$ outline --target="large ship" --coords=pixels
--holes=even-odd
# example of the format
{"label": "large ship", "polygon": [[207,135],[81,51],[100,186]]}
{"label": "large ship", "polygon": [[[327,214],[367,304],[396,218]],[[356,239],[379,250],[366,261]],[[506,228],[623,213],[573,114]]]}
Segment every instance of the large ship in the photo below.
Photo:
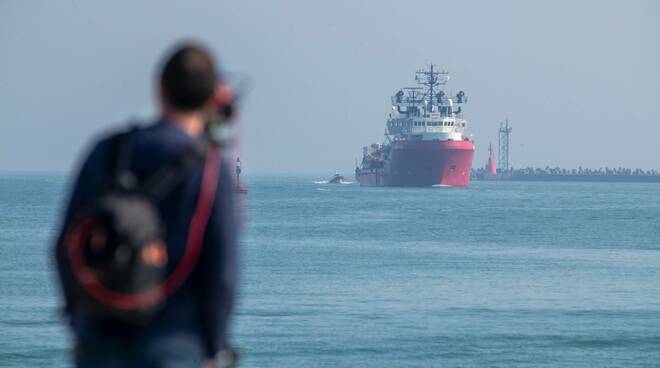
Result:
{"label": "large ship", "polygon": [[355,175],[360,185],[369,186],[458,186],[465,187],[469,185],[474,151],[474,141],[467,131],[467,122],[463,116],[462,107],[467,101],[467,97],[463,91],[459,91],[455,96],[448,95],[444,89],[449,79],[449,74],[445,71],[438,71],[432,63],[427,70],[420,70],[415,73],[415,81],[421,86],[401,88],[391,99],[392,105],[387,122],[384,142],[372,144],[363,148],[362,163],[356,167]]}

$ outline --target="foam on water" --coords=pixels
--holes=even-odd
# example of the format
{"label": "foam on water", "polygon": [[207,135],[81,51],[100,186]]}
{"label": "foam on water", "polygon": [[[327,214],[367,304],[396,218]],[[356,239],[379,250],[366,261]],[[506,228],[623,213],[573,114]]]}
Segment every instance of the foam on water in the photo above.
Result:
{"label": "foam on water", "polygon": [[[341,182],[337,183],[336,184],[345,185],[350,185],[355,183],[352,181],[339,181]],[[318,184],[330,184],[330,182],[326,180],[321,180],[323,181],[313,181],[313,183]],[[335,185],[335,184],[334,182],[333,185]]]}

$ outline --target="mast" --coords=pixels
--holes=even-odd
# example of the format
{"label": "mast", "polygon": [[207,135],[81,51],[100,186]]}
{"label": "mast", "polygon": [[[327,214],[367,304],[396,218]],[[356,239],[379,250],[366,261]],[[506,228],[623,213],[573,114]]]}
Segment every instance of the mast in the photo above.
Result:
{"label": "mast", "polygon": [[509,119],[505,119],[505,122],[501,122],[499,130],[498,151],[499,156],[498,159],[498,164],[499,168],[503,171],[509,171],[509,150],[510,136],[512,129],[509,125],[508,120]]}
{"label": "mast", "polygon": [[434,87],[444,85],[446,84],[449,78],[448,72],[444,70],[442,71],[435,71],[435,65],[431,63],[428,70],[423,69],[419,70],[415,73],[415,79],[418,84],[426,86],[428,88],[426,94],[424,95],[428,100],[430,104],[432,109],[436,95]]}
{"label": "mast", "polygon": [[432,65],[431,63],[429,72],[430,76],[428,85],[429,87],[429,100],[431,104],[432,107],[433,105],[434,93],[433,89],[435,82],[434,67],[433,63]]}

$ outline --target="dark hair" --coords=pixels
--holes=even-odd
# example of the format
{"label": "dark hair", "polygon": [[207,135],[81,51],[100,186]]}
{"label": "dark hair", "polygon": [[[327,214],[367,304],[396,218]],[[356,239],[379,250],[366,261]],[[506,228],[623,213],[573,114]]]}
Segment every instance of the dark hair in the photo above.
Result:
{"label": "dark hair", "polygon": [[201,108],[213,94],[217,79],[216,70],[213,58],[205,48],[195,43],[184,43],[173,51],[162,68],[160,79],[164,99],[173,107],[185,111],[192,111]]}

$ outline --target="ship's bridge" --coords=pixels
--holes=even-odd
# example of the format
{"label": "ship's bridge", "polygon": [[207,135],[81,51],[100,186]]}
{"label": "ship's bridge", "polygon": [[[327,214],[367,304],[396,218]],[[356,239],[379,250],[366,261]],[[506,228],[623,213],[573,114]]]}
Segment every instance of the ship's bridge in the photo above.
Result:
{"label": "ship's bridge", "polygon": [[393,117],[387,120],[387,125],[388,135],[395,139],[449,140],[463,140],[467,138],[466,121],[459,117],[451,117],[439,115],[438,116],[420,117],[409,118],[407,117]]}

